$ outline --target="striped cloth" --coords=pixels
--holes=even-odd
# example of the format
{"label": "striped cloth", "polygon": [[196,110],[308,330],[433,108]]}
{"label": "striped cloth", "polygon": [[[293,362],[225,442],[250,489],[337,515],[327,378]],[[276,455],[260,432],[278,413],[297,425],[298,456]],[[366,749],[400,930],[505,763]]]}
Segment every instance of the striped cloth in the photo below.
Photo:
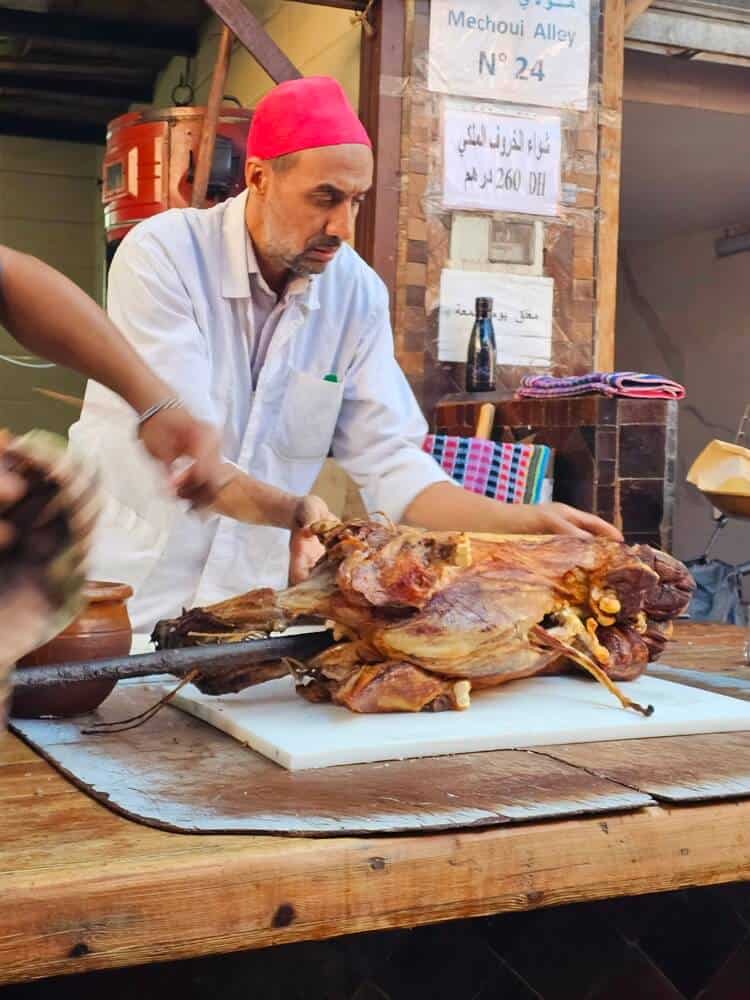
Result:
{"label": "striped cloth", "polygon": [[627,398],[660,399],[682,399],[685,395],[685,388],[673,380],[657,375],[632,372],[605,372],[576,376],[560,377],[537,375],[523,377],[519,389],[516,394],[517,398],[548,398],[578,396],[594,393]]}
{"label": "striped cloth", "polygon": [[552,451],[548,446],[516,443],[498,443],[489,440],[442,435],[427,435],[423,447],[453,479],[467,490],[507,503],[538,503],[542,501],[544,481],[550,465]]}

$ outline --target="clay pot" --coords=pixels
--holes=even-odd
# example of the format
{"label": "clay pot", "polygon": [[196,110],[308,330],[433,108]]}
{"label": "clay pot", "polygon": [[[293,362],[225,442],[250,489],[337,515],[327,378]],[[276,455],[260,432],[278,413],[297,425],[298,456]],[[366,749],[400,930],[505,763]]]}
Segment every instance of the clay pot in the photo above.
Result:
{"label": "clay pot", "polygon": [[[131,586],[117,583],[90,581],[83,590],[88,605],[68,627],[54,638],[19,661],[19,666],[40,666],[65,662],[90,660],[129,655],[132,641],[132,628],[125,603],[133,594]],[[87,713],[99,706],[115,687],[116,681],[104,680],[93,680],[53,686],[35,691],[13,691],[9,715],[21,718],[35,718],[43,716],[67,717]]]}

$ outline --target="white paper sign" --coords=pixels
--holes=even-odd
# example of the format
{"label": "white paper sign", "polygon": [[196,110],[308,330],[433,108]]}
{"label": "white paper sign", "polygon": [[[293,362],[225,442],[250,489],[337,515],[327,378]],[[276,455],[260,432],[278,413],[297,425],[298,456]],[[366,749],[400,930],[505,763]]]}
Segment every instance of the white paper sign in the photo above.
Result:
{"label": "white paper sign", "polygon": [[431,0],[428,84],[430,90],[443,93],[553,107],[587,108],[588,99],[590,44],[590,0]]}
{"label": "white paper sign", "polygon": [[444,269],[441,275],[439,318],[438,357],[440,361],[465,362],[475,313],[475,298],[483,296],[493,298],[492,317],[497,349],[497,364],[543,367],[550,363],[554,279],[545,277],[532,277],[494,272],[484,272]]}
{"label": "white paper sign", "polygon": [[559,117],[536,118],[497,114],[446,107],[444,118],[444,152],[443,207],[454,209],[478,209],[546,215],[557,214],[560,191],[561,132]]}

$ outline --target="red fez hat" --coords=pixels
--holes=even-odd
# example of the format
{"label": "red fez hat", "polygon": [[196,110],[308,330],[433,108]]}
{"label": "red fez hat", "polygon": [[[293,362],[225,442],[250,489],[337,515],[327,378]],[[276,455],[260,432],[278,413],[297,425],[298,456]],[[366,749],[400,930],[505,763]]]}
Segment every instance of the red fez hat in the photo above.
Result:
{"label": "red fez hat", "polygon": [[296,79],[279,84],[261,99],[254,110],[247,143],[247,156],[269,159],[306,149],[347,144],[372,145],[365,129],[352,108],[340,84],[332,78],[319,76]]}

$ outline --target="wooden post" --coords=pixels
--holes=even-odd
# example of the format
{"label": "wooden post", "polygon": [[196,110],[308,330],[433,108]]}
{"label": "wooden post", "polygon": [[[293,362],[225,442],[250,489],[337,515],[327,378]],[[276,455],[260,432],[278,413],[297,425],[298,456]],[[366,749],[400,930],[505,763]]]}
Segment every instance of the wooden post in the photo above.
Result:
{"label": "wooden post", "polygon": [[201,134],[194,179],[191,203],[192,207],[202,208],[205,200],[213,157],[217,124],[220,113],[231,56],[233,37],[230,29],[223,25]]}
{"label": "wooden post", "polygon": [[382,0],[372,11],[375,31],[372,36],[363,35],[360,75],[360,103],[361,117],[373,142],[375,158],[373,189],[360,216],[356,237],[356,249],[377,272],[388,288],[392,315],[395,307],[398,254],[398,221],[401,189],[401,131],[402,97],[399,89],[404,78],[405,0]]}
{"label": "wooden post", "polygon": [[625,0],[607,0],[603,5],[604,33],[602,48],[602,97],[599,111],[598,196],[599,213],[596,237],[596,304],[594,358],[594,366],[596,371],[612,371],[615,364],[615,330],[616,308],[622,121],[622,103],[624,60],[624,30]]}

